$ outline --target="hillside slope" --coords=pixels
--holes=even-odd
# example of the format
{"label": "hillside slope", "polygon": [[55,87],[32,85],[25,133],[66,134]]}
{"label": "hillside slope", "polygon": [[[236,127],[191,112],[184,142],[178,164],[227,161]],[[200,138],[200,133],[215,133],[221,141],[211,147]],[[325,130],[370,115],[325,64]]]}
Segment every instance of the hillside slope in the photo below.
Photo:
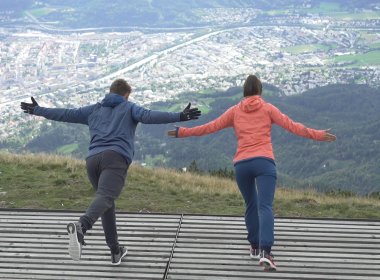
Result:
{"label": "hillside slope", "polygon": [[[317,142],[295,136],[275,126],[272,135],[280,181],[285,187],[310,187],[325,192],[333,191],[354,192],[363,195],[380,192],[380,175],[377,169],[380,164],[380,91],[363,85],[332,85],[312,90],[296,96],[279,96],[275,88],[266,86],[263,91],[272,94],[263,96],[266,100],[277,106],[294,120],[314,128],[321,129],[332,128],[332,132],[339,138],[335,143],[325,143]],[[149,165],[176,168],[188,167],[193,161],[201,171],[233,168],[231,161],[235,152],[236,142],[232,128],[208,136],[179,139],[172,139],[166,136],[166,130],[174,129],[171,125],[139,125],[137,131],[135,161],[145,162]],[[25,149],[34,152],[43,152],[71,154],[82,158],[87,154],[88,138],[87,127],[79,125],[69,125],[55,122],[51,126],[46,123],[41,129],[41,133],[27,144]],[[178,111],[190,101],[205,112],[199,120],[180,124],[184,126],[193,126],[202,124],[215,118],[241,99],[241,88],[234,88],[224,92],[216,92],[205,94],[188,93],[178,97],[176,101],[152,104],[152,109]],[[7,143],[2,144],[6,148],[12,147]],[[13,148],[20,149],[18,144]]]}
{"label": "hillside slope", "polygon": [[[234,181],[215,177],[197,175],[159,168],[153,169],[131,166],[124,191],[117,201],[117,209],[125,211],[144,212],[189,213],[229,215],[244,215],[243,201]],[[69,209],[74,210],[84,210],[90,202],[94,193],[89,183],[85,173],[84,161],[71,158],[40,154],[36,155],[16,155],[8,153],[0,152],[0,207],[5,208]],[[312,217],[354,218],[380,218],[380,202],[379,198],[348,197],[333,195],[326,195],[310,191],[300,191],[284,189],[280,187],[277,191],[274,206],[275,216]]]}
{"label": "hillside slope", "polygon": [[[328,143],[318,142],[296,136],[276,126],[273,127],[272,136],[278,170],[282,174],[281,183],[293,188],[295,184],[302,187],[309,186],[322,191],[351,191],[361,194],[368,194],[380,191],[380,175],[377,169],[380,164],[380,109],[380,93],[378,89],[373,89],[363,85],[332,85],[308,91],[301,95],[291,96],[264,96],[265,99],[275,105],[294,120],[317,129],[326,129],[331,128],[333,133],[337,135],[338,139],[335,143]],[[147,156],[156,157],[165,152],[165,160],[160,163],[165,166],[176,167],[188,166],[194,160],[201,170],[213,170],[221,168],[232,168],[231,160],[235,152],[236,142],[232,129],[227,129],[209,136],[180,139],[168,139],[165,134],[165,130],[172,129],[173,125],[163,126],[141,126],[140,143],[140,151],[136,158],[146,160]],[[229,107],[236,103],[242,96],[241,91],[237,89],[221,93],[211,94],[208,98],[213,97],[214,101],[210,105],[210,112],[198,121],[181,124],[189,127],[202,124],[215,118],[220,115]]]}

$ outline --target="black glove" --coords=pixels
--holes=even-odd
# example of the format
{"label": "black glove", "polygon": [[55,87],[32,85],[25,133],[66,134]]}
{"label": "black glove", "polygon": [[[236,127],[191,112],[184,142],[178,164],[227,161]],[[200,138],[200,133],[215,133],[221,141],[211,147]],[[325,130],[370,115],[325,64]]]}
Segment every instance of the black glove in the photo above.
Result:
{"label": "black glove", "polygon": [[190,102],[183,111],[183,112],[180,113],[180,121],[186,121],[196,119],[201,115],[201,111],[196,108],[191,108],[190,110],[191,104]]}
{"label": "black glove", "polygon": [[21,107],[20,105],[21,109],[25,112],[24,113],[34,114],[35,107],[39,106],[38,104],[33,97],[31,97],[32,103],[29,103],[21,102]]}

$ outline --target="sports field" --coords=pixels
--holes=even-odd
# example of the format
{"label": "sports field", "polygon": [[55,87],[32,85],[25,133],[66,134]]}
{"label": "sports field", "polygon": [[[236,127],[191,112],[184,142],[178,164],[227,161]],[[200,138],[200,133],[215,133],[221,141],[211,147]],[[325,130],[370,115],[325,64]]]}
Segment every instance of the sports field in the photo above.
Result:
{"label": "sports field", "polygon": [[380,65],[380,50],[374,50],[376,51],[372,51],[362,54],[353,54],[337,56],[332,60],[335,62],[352,62],[352,66],[376,66]]}

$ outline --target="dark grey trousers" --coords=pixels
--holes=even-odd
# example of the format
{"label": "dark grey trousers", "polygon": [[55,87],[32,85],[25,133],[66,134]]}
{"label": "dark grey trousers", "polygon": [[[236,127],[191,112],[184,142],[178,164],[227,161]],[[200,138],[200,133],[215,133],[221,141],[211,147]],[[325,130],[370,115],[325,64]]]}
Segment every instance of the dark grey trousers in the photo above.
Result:
{"label": "dark grey trousers", "polygon": [[124,186],[127,172],[129,165],[125,158],[118,153],[110,150],[105,151],[90,157],[86,159],[87,174],[92,185],[96,191],[96,196],[88,208],[85,215],[80,218],[84,231],[91,229],[94,223],[101,217],[106,242],[111,250],[117,250],[119,244],[116,225],[115,206],[114,201],[120,194]]}

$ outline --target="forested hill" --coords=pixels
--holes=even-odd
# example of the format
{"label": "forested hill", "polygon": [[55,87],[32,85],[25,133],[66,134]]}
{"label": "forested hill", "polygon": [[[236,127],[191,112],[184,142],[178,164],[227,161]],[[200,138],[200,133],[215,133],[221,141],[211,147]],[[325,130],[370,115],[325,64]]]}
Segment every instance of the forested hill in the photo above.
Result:
{"label": "forested hill", "polygon": [[[310,8],[318,7],[326,3],[326,0],[315,0],[311,1],[299,0],[277,0],[273,1],[263,0],[206,0],[143,0],[135,1],[115,0],[111,1],[105,0],[88,0],[84,1],[72,0],[41,0],[37,1],[31,0],[0,0],[0,10],[9,11],[15,16],[22,16],[24,12],[28,12],[43,22],[53,22],[60,27],[71,28],[105,27],[135,26],[156,27],[170,27],[201,26],[205,24],[201,21],[202,9],[219,8],[251,8],[265,10],[293,9],[296,7],[310,6]],[[344,10],[351,9],[370,8],[377,4],[377,0],[335,0],[330,2],[335,3]]]}
{"label": "forested hill", "polygon": [[[283,174],[280,181],[289,186],[311,186],[320,190],[348,190],[364,194],[380,191],[380,175],[378,171],[380,164],[380,92],[363,85],[334,85],[311,90],[301,95],[286,97],[266,96],[265,99],[278,107],[286,114],[296,121],[301,122],[308,126],[319,129],[331,128],[333,133],[337,135],[338,139],[335,143],[327,143],[317,142],[295,136],[275,126],[272,133],[278,171]],[[181,139],[166,139],[163,127],[142,126],[141,149],[145,160],[148,154],[154,155],[154,151],[159,152],[154,156],[165,153],[163,162],[168,166],[177,167],[188,166],[192,161],[196,161],[198,168],[205,170],[214,170],[219,168],[232,167],[231,162],[236,147],[233,129],[228,129],[210,136]],[[241,95],[239,88],[222,94],[214,95],[215,100],[211,105],[211,112],[203,117],[199,121],[185,124],[187,126],[193,126],[204,123],[220,115],[227,108],[236,102]],[[163,143],[168,143],[163,149]]]}
{"label": "forested hill", "polygon": [[[362,194],[380,192],[380,175],[378,171],[380,163],[380,91],[364,85],[333,85],[315,89],[296,96],[277,96],[273,87],[264,86],[264,92],[273,94],[263,96],[266,100],[277,106],[294,120],[314,128],[321,129],[331,128],[333,133],[339,138],[335,143],[324,143],[298,137],[275,126],[272,134],[278,170],[280,174],[280,184],[290,187],[312,187],[324,191],[335,190],[352,191]],[[175,168],[188,167],[194,161],[198,169],[204,170],[233,169],[231,161],[236,147],[236,141],[232,128],[208,136],[179,139],[168,138],[165,131],[173,129],[173,125],[139,125],[137,132],[135,161],[140,161],[152,166],[165,166]],[[84,158],[88,144],[87,127],[78,125],[68,125],[60,123],[43,126],[41,135],[35,138],[26,146],[27,150],[35,152],[49,152],[70,153]],[[150,108],[179,111],[190,101],[201,107],[204,113],[199,120],[180,124],[188,127],[202,124],[215,118],[241,99],[242,93],[241,88],[234,88],[224,92],[218,92],[206,94],[194,93],[183,94],[177,101],[155,104]],[[7,147],[7,142],[2,145]]]}

